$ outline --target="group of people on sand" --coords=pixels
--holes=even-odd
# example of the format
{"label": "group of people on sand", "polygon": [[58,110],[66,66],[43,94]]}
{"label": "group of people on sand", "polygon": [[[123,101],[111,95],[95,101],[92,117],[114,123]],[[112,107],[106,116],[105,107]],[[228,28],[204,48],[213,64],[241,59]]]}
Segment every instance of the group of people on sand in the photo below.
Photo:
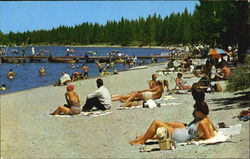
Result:
{"label": "group of people on sand", "polygon": [[[195,101],[193,114],[193,120],[188,124],[180,122],[165,122],[157,120],[154,120],[149,127],[145,134],[138,136],[133,140],[128,142],[133,145],[140,144],[144,144],[149,139],[157,139],[156,134],[158,128],[163,127],[165,128],[167,132],[171,137],[173,141],[178,142],[186,142],[192,140],[208,139],[214,137],[217,129],[213,124],[208,116],[209,110],[207,103],[205,101],[205,94],[203,90],[199,88],[199,83],[194,83],[191,89],[192,95]],[[80,104],[80,98],[78,94],[74,89],[74,85],[68,84],[66,87],[67,92],[65,94],[67,104],[60,106],[54,111],[49,115],[56,115],[63,114],[76,115],[81,113],[81,111],[87,112],[92,110],[93,107],[95,107],[99,110],[106,110],[110,109],[112,104],[112,100],[119,100],[127,103],[134,100],[141,100],[156,99],[160,98],[163,92],[163,88],[164,86],[160,80],[156,80],[157,78],[155,74],[152,75],[152,80],[148,81],[149,89],[138,91],[132,92],[126,95],[111,97],[111,96],[107,88],[103,86],[103,81],[100,77],[96,81],[97,86],[97,90],[87,96],[86,101],[82,108]]]}
{"label": "group of people on sand", "polygon": [[81,70],[82,68],[82,73],[78,72],[73,72],[71,76],[65,71],[62,72],[62,76],[59,79],[57,83],[55,83],[55,86],[62,85],[66,85],[74,81],[81,79],[85,79],[89,78],[89,74],[88,70],[89,70],[88,66],[87,66],[84,64],[83,63]]}
{"label": "group of people on sand", "polygon": [[171,136],[172,140],[179,143],[185,142],[193,140],[205,140],[211,138],[215,136],[215,131],[217,131],[218,130],[211,121],[209,117],[208,118],[209,110],[207,103],[204,101],[205,97],[203,90],[198,88],[198,84],[196,82],[192,87],[192,95],[195,102],[194,106],[194,110],[192,114],[194,118],[190,123],[186,124],[187,123],[177,122],[165,122],[157,120],[154,120],[151,124],[144,135],[137,136],[135,140],[129,141],[130,144],[135,145],[141,144],[145,144],[148,139],[157,139],[156,133],[158,128],[162,127],[166,129],[167,133],[166,135],[167,135]]}
{"label": "group of people on sand", "polygon": [[167,80],[157,80],[157,75],[155,74],[152,75],[152,80],[148,81],[149,89],[147,89],[136,91],[131,92],[125,95],[112,96],[112,100],[115,101],[120,101],[126,104],[125,105],[125,106],[129,106],[130,105],[129,103],[136,100],[144,100],[144,101],[148,100],[153,99],[153,100],[161,98],[164,91],[164,88],[168,88],[166,89],[169,90],[169,84]]}
{"label": "group of people on sand", "polygon": [[99,110],[103,110],[103,111],[111,108],[111,96],[108,90],[103,84],[103,80],[99,78],[96,81],[97,87],[98,89],[92,93],[87,96],[86,101],[81,110],[80,99],[80,98],[77,92],[75,91],[74,90],[74,85],[70,84],[69,83],[66,87],[67,93],[66,91],[65,96],[67,104],[66,104],[63,106],[58,106],[58,108],[53,112],[49,114],[52,115],[58,115],[62,114],[66,115],[67,114],[72,115],[76,115],[81,113],[81,111],[87,112],[92,110],[93,107],[95,107]]}
{"label": "group of people on sand", "polygon": [[[216,91],[217,89],[217,85],[219,88],[219,82],[214,85],[211,84],[211,81],[228,80],[232,73],[231,69],[228,66],[228,62],[224,60],[222,57],[220,62],[216,62],[214,61],[219,61],[210,57],[206,59],[208,60],[203,60],[205,64],[196,65],[195,66],[191,59],[185,58],[183,62],[179,65],[176,64],[174,59],[172,59],[168,62],[164,71],[167,72],[173,72],[178,71],[177,77],[175,81],[176,82],[176,86],[181,90],[186,90],[190,91],[191,89],[191,85],[186,84],[183,80],[183,73],[187,72],[187,71],[191,73],[196,77],[200,78],[199,82],[200,86],[209,91]],[[192,78],[193,76],[189,77]]]}

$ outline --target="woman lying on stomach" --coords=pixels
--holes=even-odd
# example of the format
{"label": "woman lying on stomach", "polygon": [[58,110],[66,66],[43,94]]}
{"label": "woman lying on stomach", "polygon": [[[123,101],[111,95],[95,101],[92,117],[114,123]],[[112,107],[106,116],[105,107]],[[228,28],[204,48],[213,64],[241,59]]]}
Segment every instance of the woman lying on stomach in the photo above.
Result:
{"label": "woman lying on stomach", "polygon": [[209,114],[209,110],[207,105],[204,101],[200,101],[195,110],[195,114],[200,120],[196,122],[189,125],[179,122],[163,122],[158,120],[154,120],[148,129],[145,134],[138,137],[134,140],[133,141],[129,141],[129,143],[133,145],[139,144],[143,144],[149,139],[153,139],[156,134],[156,132],[159,127],[163,127],[167,129],[168,134],[172,135],[172,140],[179,143],[188,141],[194,139],[203,139],[203,140],[211,138],[215,136],[215,128],[207,115]]}

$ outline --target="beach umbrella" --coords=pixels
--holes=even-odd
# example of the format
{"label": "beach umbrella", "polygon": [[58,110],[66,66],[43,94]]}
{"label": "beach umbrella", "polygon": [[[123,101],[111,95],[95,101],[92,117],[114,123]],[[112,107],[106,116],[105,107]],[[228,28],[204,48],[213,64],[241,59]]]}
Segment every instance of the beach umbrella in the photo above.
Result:
{"label": "beach umbrella", "polygon": [[230,53],[225,50],[217,48],[213,49],[210,49],[209,53],[207,54],[213,57],[211,58],[219,58],[223,55],[230,55],[228,54]]}

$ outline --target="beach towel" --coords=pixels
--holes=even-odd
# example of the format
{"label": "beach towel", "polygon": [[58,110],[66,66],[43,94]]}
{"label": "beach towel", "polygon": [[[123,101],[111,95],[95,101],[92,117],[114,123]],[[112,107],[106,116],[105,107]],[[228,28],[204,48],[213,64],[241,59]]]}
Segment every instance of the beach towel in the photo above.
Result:
{"label": "beach towel", "polygon": [[232,138],[233,134],[234,135],[240,134],[241,130],[241,124],[236,124],[238,125],[230,126],[228,127],[230,128],[220,128],[214,137],[206,140],[195,141],[182,143],[178,143],[177,145],[183,146],[188,145],[192,145],[190,144],[196,145],[207,144],[205,145],[215,144],[219,143],[224,142]]}
{"label": "beach towel", "polygon": [[182,103],[173,103],[175,102],[171,103],[167,102],[168,103],[164,103],[165,101],[177,99],[170,95],[167,96],[163,96],[162,98],[154,100],[151,99],[146,101],[146,102],[141,103],[139,102],[141,104],[136,105],[132,105],[128,107],[127,107],[123,105],[117,108],[117,110],[126,110],[133,109],[148,108],[152,108],[164,106],[171,105],[179,105]]}
{"label": "beach towel", "polygon": [[126,110],[131,109],[146,108],[151,108],[160,107],[160,103],[158,103],[154,100],[150,99],[149,100],[142,102],[135,102],[139,104],[132,105],[134,104],[131,104],[128,106],[123,105],[117,108],[117,110]]}
{"label": "beach towel", "polygon": [[81,116],[96,117],[103,116],[113,113],[110,111],[98,111],[94,112],[81,112],[80,114],[76,115],[53,115],[56,117],[77,117]]}

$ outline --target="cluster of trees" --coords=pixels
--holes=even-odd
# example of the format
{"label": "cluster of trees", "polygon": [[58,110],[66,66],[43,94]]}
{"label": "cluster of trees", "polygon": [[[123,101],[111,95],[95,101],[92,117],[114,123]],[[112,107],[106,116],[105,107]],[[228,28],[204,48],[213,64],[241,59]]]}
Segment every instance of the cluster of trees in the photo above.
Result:
{"label": "cluster of trees", "polygon": [[[164,18],[157,14],[151,15],[145,18],[141,17],[134,20],[130,20],[123,18],[119,21],[107,21],[106,25],[95,24],[87,22],[82,24],[70,27],[66,26],[62,26],[48,30],[27,31],[22,33],[9,32],[8,34],[3,34],[0,30],[0,44],[5,45],[22,45],[29,37],[28,44],[57,45],[74,45],[101,44],[120,45],[124,46],[133,45],[139,46],[146,45],[154,45],[187,44],[192,44],[203,43],[212,45],[216,43],[224,47],[231,45],[237,44],[240,42],[249,43],[248,33],[249,27],[247,23],[249,11],[249,1],[212,1],[200,0],[199,4],[197,4],[193,13],[191,13],[186,9],[181,13],[174,13]],[[243,47],[248,47],[245,43]]]}

